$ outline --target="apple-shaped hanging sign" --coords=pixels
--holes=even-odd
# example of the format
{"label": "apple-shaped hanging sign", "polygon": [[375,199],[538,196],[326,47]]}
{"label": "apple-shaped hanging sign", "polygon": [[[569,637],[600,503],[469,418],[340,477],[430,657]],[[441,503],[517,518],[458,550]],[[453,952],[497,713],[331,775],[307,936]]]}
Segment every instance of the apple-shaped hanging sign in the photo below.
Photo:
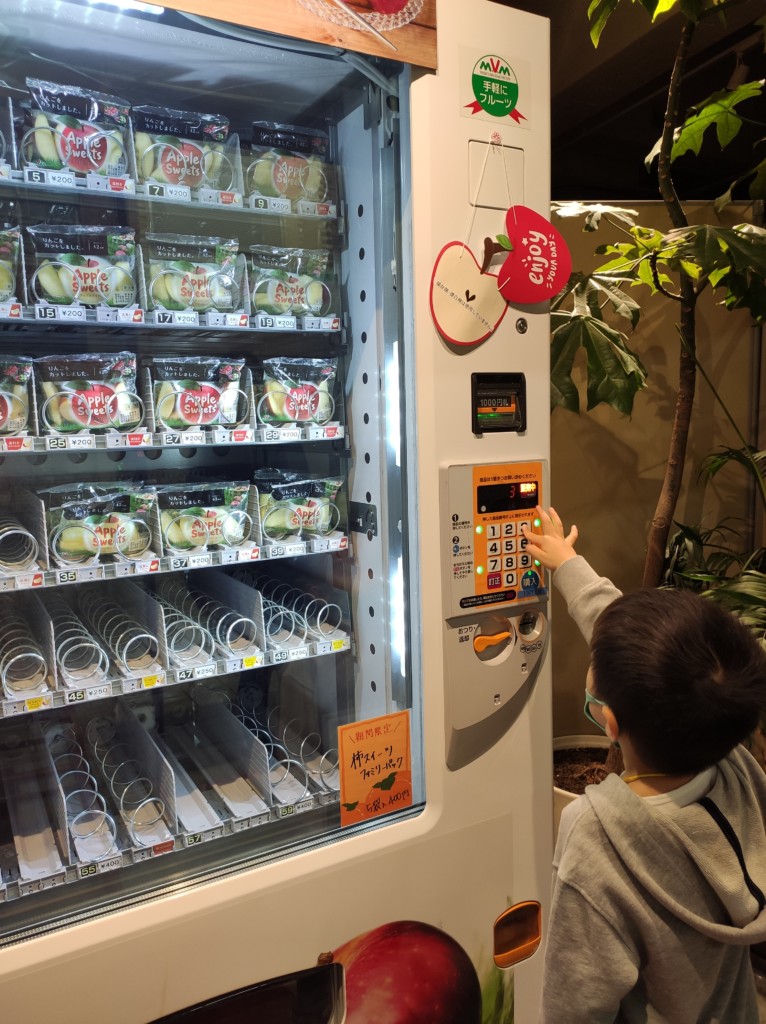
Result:
{"label": "apple-shaped hanging sign", "polygon": [[458,346],[475,346],[486,340],[498,327],[509,307],[500,292],[498,278],[493,274],[482,272],[470,248],[462,242],[453,241],[446,244],[438,255],[431,278],[430,301],[432,317],[439,333],[447,341]]}
{"label": "apple-shaped hanging sign", "polygon": [[534,304],[551,299],[564,287],[571,273],[571,256],[562,235],[550,222],[530,208],[516,205],[510,208],[506,215],[506,236],[498,236],[497,244],[487,239],[483,268],[487,268],[493,255],[503,251],[509,252],[497,275],[497,286],[502,297],[509,302],[521,305]]}

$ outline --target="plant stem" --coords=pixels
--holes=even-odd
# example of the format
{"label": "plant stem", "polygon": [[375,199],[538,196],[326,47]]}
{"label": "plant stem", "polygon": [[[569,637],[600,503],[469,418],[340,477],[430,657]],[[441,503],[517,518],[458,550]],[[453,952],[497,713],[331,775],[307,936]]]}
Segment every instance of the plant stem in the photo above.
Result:
{"label": "plant stem", "polygon": [[[696,295],[692,279],[681,269],[680,274],[681,313],[679,328],[682,340],[679,357],[679,382],[666,467],[661,490],[649,529],[643,579],[643,587],[658,587],[661,581],[667,541],[680,493],[696,383],[696,341],[695,318]],[[658,164],[659,191],[672,225],[677,228],[688,227],[688,222],[676,193],[672,177],[671,158],[675,130],[679,122],[680,92],[683,75],[695,24],[686,18],[682,29],[669,85]]]}
{"label": "plant stem", "polygon": [[753,456],[751,446],[742,433],[720,394],[702,365],[699,361],[695,359],[697,368],[705,380],[741,443],[743,455],[751,466],[753,476],[756,482],[764,510],[766,510],[766,482],[757,461]]}

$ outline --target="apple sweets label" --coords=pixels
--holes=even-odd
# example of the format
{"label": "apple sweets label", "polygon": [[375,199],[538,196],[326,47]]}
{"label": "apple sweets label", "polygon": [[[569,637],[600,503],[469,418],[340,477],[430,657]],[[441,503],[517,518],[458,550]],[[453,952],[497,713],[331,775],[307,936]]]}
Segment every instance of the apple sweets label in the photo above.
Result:
{"label": "apple sweets label", "polygon": [[341,826],[353,824],[409,807],[413,802],[409,711],[403,711],[360,722],[353,722],[338,728],[338,743],[339,753]]}

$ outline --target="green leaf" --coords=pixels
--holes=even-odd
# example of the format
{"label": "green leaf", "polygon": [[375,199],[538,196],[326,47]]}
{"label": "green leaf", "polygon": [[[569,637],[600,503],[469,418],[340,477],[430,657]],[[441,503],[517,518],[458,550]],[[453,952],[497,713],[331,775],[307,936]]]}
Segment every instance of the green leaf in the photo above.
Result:
{"label": "green leaf", "polygon": [[579,414],[579,395],[571,376],[574,360],[581,343],[579,331],[575,326],[575,318],[570,314],[559,313],[551,315],[552,334],[551,341],[551,368],[550,372],[551,388],[551,409],[559,406]]}
{"label": "green leaf", "polygon": [[579,397],[571,376],[575,355],[581,346],[586,349],[588,379],[587,386],[588,410],[603,402],[626,414],[631,414],[635,394],[646,386],[646,371],[637,356],[627,347],[624,335],[596,317],[573,313],[567,320],[564,313],[559,313],[556,328],[552,334],[551,369],[552,406],[559,405],[579,413]]}
{"label": "green leaf", "polygon": [[597,48],[601,34],[609,18],[619,4],[619,0],[592,0],[588,8],[588,18],[591,24],[590,30],[590,34],[593,45]]}
{"label": "green leaf", "polygon": [[639,212],[630,208],[618,207],[599,203],[587,204],[575,201],[560,203],[551,203],[552,212],[563,218],[585,216],[584,231],[593,231],[597,229],[603,214],[621,222],[633,227]]}
{"label": "green leaf", "polygon": [[676,4],[677,0],[639,0],[640,5],[649,13],[653,21],[660,14],[672,8]]}
{"label": "green leaf", "polygon": [[722,150],[737,136],[742,124],[741,115],[735,111],[735,107],[743,101],[762,95],[764,81],[747,82],[733,90],[722,90],[713,94],[700,104],[692,115],[686,119],[675,138],[671,153],[671,162],[690,150],[698,156],[704,135],[708,128],[715,125],[717,140]]}
{"label": "green leaf", "polygon": [[587,393],[589,410],[602,403],[608,404],[627,415],[631,415],[635,394],[646,386],[646,371],[635,353],[628,348],[623,335],[602,322],[591,321],[582,325],[582,343],[586,350],[588,377]]}
{"label": "green leaf", "polygon": [[500,234],[496,236],[496,238],[498,243],[506,250],[513,251],[514,247],[510,240],[508,236],[504,234]]}
{"label": "green leaf", "polygon": [[669,245],[673,246],[678,259],[688,259],[700,267],[702,280],[707,279],[713,287],[726,289],[723,301],[726,308],[747,308],[758,321],[766,319],[766,229],[750,224],[743,223],[730,228],[722,228],[709,225],[694,225],[669,232],[665,237]]}
{"label": "green leaf", "polygon": [[658,159],[662,144],[662,136],[660,136],[644,159],[644,162],[647,172],[651,171],[652,164],[657,157]]}
{"label": "green leaf", "polygon": [[735,463],[745,468],[749,474],[755,474],[757,465],[766,463],[766,452],[740,448],[722,447],[712,452],[702,460],[701,471],[710,478],[715,477],[720,470],[731,463]]}
{"label": "green leaf", "polygon": [[343,808],[350,812],[354,810],[358,805],[360,801],[356,801],[352,803],[343,803]]}
{"label": "green leaf", "polygon": [[766,159],[758,164],[754,169],[755,175],[749,186],[749,194],[752,199],[766,199]]}
{"label": "green leaf", "polygon": [[377,788],[386,791],[390,790],[393,786],[396,780],[397,772],[393,772],[388,776],[379,782],[374,784],[372,788]]}

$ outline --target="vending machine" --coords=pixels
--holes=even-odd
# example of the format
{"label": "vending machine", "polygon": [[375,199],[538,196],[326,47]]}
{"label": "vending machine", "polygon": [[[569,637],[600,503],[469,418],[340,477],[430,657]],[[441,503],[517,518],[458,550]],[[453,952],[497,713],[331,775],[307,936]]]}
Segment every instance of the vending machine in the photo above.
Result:
{"label": "vending machine", "polygon": [[489,0],[282,0],[146,3],[135,0],[0,0],[0,1003],[4,1020],[74,1024],[257,1019],[268,1023],[523,1024],[537,1015],[550,878],[552,813],[548,579],[525,550],[524,526],[536,530],[535,506],[549,502],[548,300],[564,271],[565,255],[549,222],[548,22]]}

